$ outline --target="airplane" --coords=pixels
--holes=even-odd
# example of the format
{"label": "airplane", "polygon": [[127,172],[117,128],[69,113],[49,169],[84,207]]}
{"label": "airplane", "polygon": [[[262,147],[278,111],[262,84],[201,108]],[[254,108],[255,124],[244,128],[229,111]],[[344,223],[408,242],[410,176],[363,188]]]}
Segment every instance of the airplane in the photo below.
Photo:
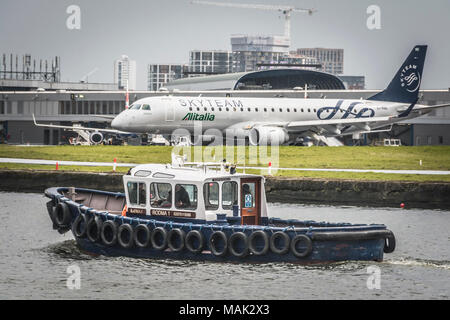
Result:
{"label": "airplane", "polygon": [[179,128],[192,135],[198,127],[201,127],[200,139],[213,141],[217,135],[217,131],[239,139],[246,139],[250,145],[285,144],[300,136],[320,135],[330,137],[392,130],[392,124],[423,115],[435,109],[450,106],[450,104],[429,106],[417,104],[419,97],[419,91],[427,49],[427,45],[416,45],[403,63],[386,89],[366,99],[319,99],[208,97],[170,96],[149,97],[137,100],[127,109],[123,111],[112,120],[111,127],[120,132],[171,134]]}

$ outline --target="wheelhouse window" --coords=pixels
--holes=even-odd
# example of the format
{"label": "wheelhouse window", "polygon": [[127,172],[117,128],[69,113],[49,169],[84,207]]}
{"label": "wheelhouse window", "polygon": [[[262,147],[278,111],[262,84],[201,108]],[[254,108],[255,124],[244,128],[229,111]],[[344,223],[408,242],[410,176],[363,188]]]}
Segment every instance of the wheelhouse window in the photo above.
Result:
{"label": "wheelhouse window", "polygon": [[154,182],[150,184],[150,203],[152,207],[157,208],[171,208],[172,206],[172,188],[171,184],[167,183],[158,183]]}
{"label": "wheelhouse window", "polygon": [[175,187],[175,206],[177,209],[181,209],[194,210],[197,208],[197,200],[198,196],[197,192],[197,188],[195,185],[189,184],[177,184]]}
{"label": "wheelhouse window", "polygon": [[146,187],[145,183],[141,182],[128,182],[127,184],[128,196],[130,204],[131,205],[147,206],[146,205]]}
{"label": "wheelhouse window", "polygon": [[232,209],[232,205],[238,204],[238,186],[236,182],[232,181],[227,181],[222,184],[222,208],[225,209]]}
{"label": "wheelhouse window", "polygon": [[205,183],[203,188],[204,192],[204,196],[205,206],[206,210],[217,210],[219,206],[219,186],[217,182],[208,182],[210,183]]}

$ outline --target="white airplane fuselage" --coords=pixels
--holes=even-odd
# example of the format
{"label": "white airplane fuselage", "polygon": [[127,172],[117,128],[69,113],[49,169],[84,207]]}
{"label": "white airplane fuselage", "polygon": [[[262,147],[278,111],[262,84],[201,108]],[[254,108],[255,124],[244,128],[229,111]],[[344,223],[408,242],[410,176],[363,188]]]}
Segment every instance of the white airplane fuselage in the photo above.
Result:
{"label": "white airplane fuselage", "polygon": [[[118,130],[142,133],[156,133],[169,134],[180,127],[193,132],[195,126],[201,123],[202,130],[213,128],[220,130],[225,130],[237,124],[242,123],[248,126],[257,125],[275,125],[281,127],[293,122],[322,121],[325,126],[327,121],[335,121],[341,119],[358,119],[362,120],[377,117],[397,116],[403,110],[407,108],[409,104],[383,101],[332,99],[309,99],[275,98],[204,97],[164,96],[166,97],[150,97],[137,100],[129,109],[122,112],[112,121],[111,126]],[[147,106],[145,111],[143,105]]]}

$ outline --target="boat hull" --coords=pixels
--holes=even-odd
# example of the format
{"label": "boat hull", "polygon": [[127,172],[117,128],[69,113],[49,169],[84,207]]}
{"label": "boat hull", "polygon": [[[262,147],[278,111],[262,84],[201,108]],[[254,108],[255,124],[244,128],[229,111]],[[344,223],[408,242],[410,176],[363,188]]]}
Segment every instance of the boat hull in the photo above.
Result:
{"label": "boat hull", "polygon": [[[46,196],[52,200],[46,205],[55,229],[62,233],[71,230],[79,247],[84,251],[96,255],[121,256],[140,258],[190,260],[197,261],[235,262],[257,263],[282,262],[304,264],[311,264],[344,261],[383,261],[383,255],[386,250],[386,238],[393,239],[393,234],[382,225],[322,224],[292,220],[273,219],[276,223],[260,226],[230,225],[222,221],[202,223],[167,221],[161,221],[153,217],[125,217],[105,211],[96,210],[70,199],[65,196],[68,188],[52,188],[46,190]],[[186,240],[185,235],[194,230],[202,234],[204,240],[202,250],[196,253],[189,250],[183,242],[179,251],[170,246],[153,246],[151,241],[144,247],[139,247],[134,242],[125,247],[117,241],[108,244],[101,236],[94,240],[85,234],[81,236],[75,232],[74,224],[79,215],[85,215],[87,219],[97,219],[99,224],[99,233],[106,221],[119,227],[124,224],[128,224],[132,230],[136,230],[136,226],[144,224],[151,234],[158,228],[168,233],[174,229],[180,230],[183,235],[182,242]],[[249,240],[254,232],[262,234],[270,243],[262,241],[262,247],[268,247],[262,252],[256,252],[249,248]],[[55,219],[55,208],[60,203],[64,203],[70,213],[70,219],[61,226],[61,219]],[[285,250],[279,250],[272,238],[275,233],[287,236],[288,241]],[[210,239],[219,232],[226,238],[218,253],[214,243]],[[97,190],[75,189],[80,191],[106,195],[118,199],[124,195]],[[237,232],[243,241],[231,241]],[[301,240],[298,249],[293,243],[299,236]],[[272,239],[274,244],[272,248]]]}

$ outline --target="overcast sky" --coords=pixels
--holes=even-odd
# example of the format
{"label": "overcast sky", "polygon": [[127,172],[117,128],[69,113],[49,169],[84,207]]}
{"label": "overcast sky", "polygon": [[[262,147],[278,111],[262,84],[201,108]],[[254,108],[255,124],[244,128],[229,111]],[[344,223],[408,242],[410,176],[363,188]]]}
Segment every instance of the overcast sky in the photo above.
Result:
{"label": "overcast sky", "polygon": [[[44,58],[61,57],[63,81],[77,81],[94,69],[99,69],[89,78],[89,82],[113,82],[113,62],[124,53],[137,62],[137,90],[147,90],[147,63],[188,63],[190,49],[216,49],[231,50],[230,34],[266,35],[284,33],[284,17],[275,11],[265,11],[253,9],[226,8],[192,4],[187,0],[0,0],[0,53],[32,54],[33,58]],[[383,89],[416,43],[429,45],[421,88],[433,89],[450,87],[450,44],[448,40],[450,28],[450,0],[444,0],[301,0],[234,0],[229,2],[244,3],[292,5],[297,7],[314,8],[318,11],[311,16],[300,13],[293,13],[291,27],[291,49],[310,47],[344,48],[344,74],[349,75],[366,75],[366,87],[370,89]],[[66,27],[66,21],[69,17],[65,10],[71,5],[78,5],[81,10],[81,30],[71,30]],[[366,23],[369,16],[366,12],[368,5],[378,5],[381,10],[381,30],[368,30]],[[227,2],[226,0],[210,0],[218,2]]]}

